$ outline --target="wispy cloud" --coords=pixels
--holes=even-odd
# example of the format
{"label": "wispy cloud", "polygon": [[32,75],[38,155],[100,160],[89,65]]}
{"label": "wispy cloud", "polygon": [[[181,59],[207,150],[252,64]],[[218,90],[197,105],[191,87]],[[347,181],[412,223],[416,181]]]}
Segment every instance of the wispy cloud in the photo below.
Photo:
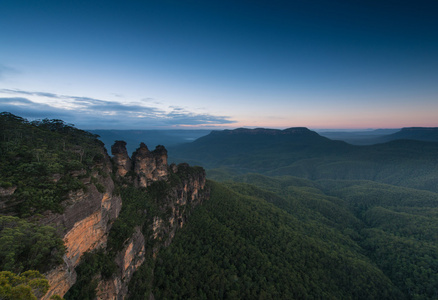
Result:
{"label": "wispy cloud", "polygon": [[8,94],[12,97],[0,97],[0,111],[7,111],[25,118],[36,119],[51,118],[62,119],[67,122],[75,124],[77,127],[85,129],[135,129],[158,128],[180,127],[191,126],[218,126],[235,123],[230,117],[195,113],[181,107],[169,107],[167,111],[150,105],[135,103],[124,103],[116,101],[110,101],[86,97],[71,96],[42,92],[5,89],[0,89],[0,95]]}
{"label": "wispy cloud", "polygon": [[3,80],[7,74],[19,73],[18,70],[15,69],[11,67],[1,64],[0,65],[0,80]]}

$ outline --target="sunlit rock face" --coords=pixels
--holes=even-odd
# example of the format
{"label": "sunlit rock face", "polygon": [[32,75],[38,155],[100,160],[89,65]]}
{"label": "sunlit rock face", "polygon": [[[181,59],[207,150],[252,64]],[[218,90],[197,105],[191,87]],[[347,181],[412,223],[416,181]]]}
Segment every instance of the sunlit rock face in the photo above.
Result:
{"label": "sunlit rock face", "polygon": [[126,146],[126,142],[122,141],[116,141],[114,145],[111,148],[114,163],[117,168],[117,175],[123,177],[131,170],[132,163],[127,151]]}
{"label": "sunlit rock face", "polygon": [[160,180],[165,180],[168,174],[167,157],[167,150],[162,146],[157,146],[155,150],[151,152],[144,143],[141,143],[139,148],[134,152],[132,157],[133,165],[133,170],[137,177],[135,182],[137,186],[141,187],[145,187],[149,186],[152,182]]}
{"label": "sunlit rock face", "polygon": [[[66,249],[66,253],[63,259],[63,264],[45,274],[51,287],[43,299],[49,299],[52,295],[57,294],[63,296],[76,281],[76,275],[75,268],[79,263],[82,256],[85,252],[90,251],[106,245],[108,234],[112,223],[118,216],[120,212],[122,204],[120,196],[113,194],[114,188],[114,183],[110,176],[104,176],[100,175],[96,172],[91,172],[90,177],[82,179],[86,187],[85,191],[81,189],[70,193],[68,197],[64,202],[65,209],[63,214],[47,213],[40,222],[44,224],[50,224],[56,227],[63,238]],[[100,166],[107,174],[111,172],[111,163],[107,155],[104,165]],[[104,188],[104,192],[99,192],[95,185],[91,181],[98,183]]]}

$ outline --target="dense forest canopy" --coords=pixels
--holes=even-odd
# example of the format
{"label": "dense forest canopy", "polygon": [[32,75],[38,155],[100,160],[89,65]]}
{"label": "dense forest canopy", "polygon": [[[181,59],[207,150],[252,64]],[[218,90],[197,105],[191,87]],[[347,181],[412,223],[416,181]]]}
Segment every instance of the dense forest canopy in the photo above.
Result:
{"label": "dense forest canopy", "polygon": [[176,299],[181,295],[203,299],[220,299],[249,298],[281,299],[326,298],[340,299],[433,299],[438,293],[438,244],[436,232],[438,224],[438,194],[380,184],[367,181],[312,181],[289,177],[267,177],[256,174],[251,174],[223,184],[213,184],[211,200],[197,210],[191,221],[169,248],[162,252],[158,260],[156,272],[169,275],[156,277],[156,294],[163,298]]}

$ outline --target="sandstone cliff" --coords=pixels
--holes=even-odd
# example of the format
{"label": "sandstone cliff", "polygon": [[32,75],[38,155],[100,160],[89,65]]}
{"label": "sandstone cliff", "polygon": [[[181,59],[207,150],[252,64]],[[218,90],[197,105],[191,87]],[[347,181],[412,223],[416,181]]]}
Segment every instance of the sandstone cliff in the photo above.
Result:
{"label": "sandstone cliff", "polygon": [[[65,208],[62,214],[47,213],[40,223],[54,225],[60,232],[63,238],[66,249],[63,264],[45,274],[50,283],[50,289],[43,299],[48,299],[55,294],[64,295],[68,290],[76,281],[76,276],[75,267],[79,264],[81,256],[86,252],[105,245],[112,221],[117,218],[121,209],[122,201],[120,197],[114,194],[114,183],[110,176],[112,166],[109,158],[103,150],[102,154],[105,158],[101,164],[96,164],[89,176],[82,179],[86,187],[85,191],[82,189],[74,192],[70,192],[68,198],[63,204]],[[77,172],[72,176],[79,176],[85,174],[86,170],[82,172]]]}
{"label": "sandstone cliff", "polygon": [[47,213],[40,222],[56,226],[62,235],[66,248],[63,264],[45,274],[52,288],[42,299],[48,299],[55,294],[64,296],[78,279],[75,269],[81,262],[82,254],[98,249],[105,249],[112,225],[121,212],[123,200],[117,191],[117,186],[130,185],[140,188],[144,193],[148,193],[148,187],[157,182],[163,182],[166,187],[165,191],[154,196],[154,203],[157,207],[157,211],[144,211],[144,225],[135,227],[131,236],[126,237],[121,250],[111,256],[117,268],[110,278],[103,278],[97,273],[93,278],[98,281],[96,292],[97,299],[124,299],[128,292],[129,283],[134,273],[148,259],[153,259],[160,248],[170,244],[177,230],[183,226],[192,210],[209,196],[206,187],[205,171],[201,168],[192,168],[185,164],[167,166],[167,151],[163,146],[159,146],[151,152],[143,142],[131,158],[127,154],[125,141],[117,141],[112,148],[112,160],[105,152],[103,162],[94,167],[89,177],[84,176],[85,171],[73,175],[80,176],[87,189],[70,193],[64,204],[66,210],[61,214]]}
{"label": "sandstone cliff", "polygon": [[209,195],[205,186],[206,182],[205,171],[201,168],[192,168],[185,164],[167,166],[167,150],[160,145],[151,153],[142,143],[133,156],[132,170],[126,169],[117,174],[122,177],[132,171],[133,177],[129,178],[135,185],[144,188],[158,181],[166,182],[167,190],[159,194],[158,198],[154,199],[158,208],[157,213],[146,212],[144,216],[145,222],[142,229],[137,225],[133,234],[124,244],[123,250],[119,251],[115,259],[117,266],[117,272],[109,279],[100,281],[97,288],[97,299],[122,299],[128,294],[128,286],[134,273],[142,263],[149,261],[155,257],[160,248],[169,246],[177,230],[183,226],[194,207],[202,203]]}

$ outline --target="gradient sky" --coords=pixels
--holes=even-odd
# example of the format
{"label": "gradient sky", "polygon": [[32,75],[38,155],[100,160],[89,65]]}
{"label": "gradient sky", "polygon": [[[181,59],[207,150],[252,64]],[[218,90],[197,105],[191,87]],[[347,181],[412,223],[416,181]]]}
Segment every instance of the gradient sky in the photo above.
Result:
{"label": "gradient sky", "polygon": [[437,0],[401,1],[335,1],[290,1],[144,0],[67,1],[63,0],[0,0],[0,111],[8,111],[26,118],[58,118],[84,129],[219,128],[252,127],[283,128],[297,126],[313,128],[395,128],[413,126],[438,126],[438,4]]}

